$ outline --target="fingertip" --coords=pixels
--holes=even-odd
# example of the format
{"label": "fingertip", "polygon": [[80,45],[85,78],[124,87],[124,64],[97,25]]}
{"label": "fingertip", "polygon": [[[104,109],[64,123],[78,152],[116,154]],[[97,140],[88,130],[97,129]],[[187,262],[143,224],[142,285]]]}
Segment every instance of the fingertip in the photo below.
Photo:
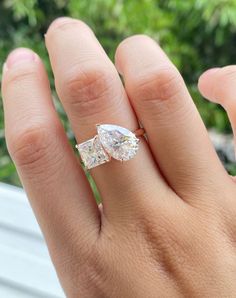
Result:
{"label": "fingertip", "polygon": [[207,98],[209,100],[214,101],[214,93],[215,75],[220,69],[221,68],[215,67],[217,68],[212,68],[207,70],[199,77],[198,84],[198,88],[203,97]]}
{"label": "fingertip", "polygon": [[47,40],[52,31],[53,32],[57,30],[62,31],[69,27],[71,28],[76,26],[80,26],[80,29],[87,30],[86,33],[94,34],[92,30],[86,23],[79,19],[75,19],[70,17],[64,16],[60,17],[59,17],[52,21],[48,28],[46,33],[44,34],[45,40]]}
{"label": "fingertip", "polygon": [[[72,21],[73,19],[69,17],[65,16],[62,16],[58,17],[52,21],[49,27],[50,29],[53,28],[57,28],[57,27]],[[47,34],[48,33],[44,34],[47,35]]]}
{"label": "fingertip", "polygon": [[126,67],[125,59],[124,57],[130,54],[134,56],[136,56],[137,46],[139,44],[145,44],[147,48],[151,46],[152,47],[157,45],[156,41],[147,35],[143,34],[136,34],[126,38],[122,41],[120,43],[117,47],[115,54],[115,64],[117,71],[121,74],[119,75],[123,75],[125,67]]}

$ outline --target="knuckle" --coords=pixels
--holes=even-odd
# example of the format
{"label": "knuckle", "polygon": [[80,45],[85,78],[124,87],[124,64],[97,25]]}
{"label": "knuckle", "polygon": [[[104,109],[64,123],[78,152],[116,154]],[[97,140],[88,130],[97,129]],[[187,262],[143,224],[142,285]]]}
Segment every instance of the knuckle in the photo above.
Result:
{"label": "knuckle", "polygon": [[34,168],[41,164],[47,153],[52,143],[53,138],[48,127],[38,125],[38,126],[28,128],[19,133],[8,138],[8,149],[13,159],[17,165],[21,167]]}
{"label": "knuckle", "polygon": [[181,91],[183,87],[183,80],[180,74],[175,68],[170,66],[171,67],[166,67],[161,69],[148,71],[150,74],[137,78],[133,85],[133,89],[137,94],[137,98],[143,101],[155,101],[157,100],[162,101],[175,99]]}
{"label": "knuckle", "polygon": [[65,78],[64,83],[62,87],[62,93],[67,99],[70,105],[76,109],[81,115],[87,115],[92,113],[96,113],[104,109],[108,103],[108,99],[113,91],[113,82],[115,77],[113,72],[109,69],[103,66],[93,67],[84,69],[83,71],[76,69],[72,72]]}

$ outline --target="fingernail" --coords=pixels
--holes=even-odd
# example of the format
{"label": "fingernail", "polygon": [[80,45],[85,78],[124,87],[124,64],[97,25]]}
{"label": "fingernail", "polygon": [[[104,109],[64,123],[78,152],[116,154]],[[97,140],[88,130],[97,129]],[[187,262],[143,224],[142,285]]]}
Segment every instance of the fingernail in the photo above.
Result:
{"label": "fingernail", "polygon": [[56,28],[58,26],[65,24],[69,22],[71,22],[71,18],[69,17],[61,16],[63,17],[59,17],[52,21],[52,22],[49,28],[53,28],[51,27]]}
{"label": "fingernail", "polygon": [[16,65],[24,62],[28,62],[32,61],[32,62],[36,60],[37,56],[34,52],[28,49],[24,48],[19,48],[12,51],[7,58],[5,65],[5,70],[15,66]]}
{"label": "fingernail", "polygon": [[4,74],[8,69],[7,64],[5,63],[4,62],[2,70]]}
{"label": "fingernail", "polygon": [[218,71],[219,69],[220,71],[220,67],[214,67],[216,68],[212,68],[207,70],[202,74],[207,75],[211,75]]}

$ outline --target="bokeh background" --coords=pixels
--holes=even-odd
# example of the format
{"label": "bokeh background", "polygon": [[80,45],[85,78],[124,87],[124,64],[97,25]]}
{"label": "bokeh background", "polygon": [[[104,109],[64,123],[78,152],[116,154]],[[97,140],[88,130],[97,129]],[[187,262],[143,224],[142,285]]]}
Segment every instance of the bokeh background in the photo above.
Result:
{"label": "bokeh background", "polygon": [[[51,21],[59,16],[70,16],[84,20],[93,28],[97,36],[109,55],[113,59],[115,50],[120,41],[130,35],[138,33],[148,34],[160,43],[171,59],[179,69],[185,80],[204,121],[208,128],[213,128],[217,131],[226,134],[232,132],[225,113],[221,107],[208,102],[201,97],[197,89],[197,81],[200,74],[209,67],[222,66],[236,63],[236,0],[190,0],[186,1],[180,0],[69,0],[1,0],[0,5],[0,68],[10,50],[20,46],[32,48],[43,58],[48,71],[53,91],[54,89],[53,79],[44,42],[44,35]],[[20,184],[13,164],[7,152],[4,136],[4,120],[2,102],[0,98],[0,181],[18,185]],[[54,101],[63,122],[69,138],[73,144],[73,136],[67,120],[58,100]],[[236,173],[234,164],[226,163],[227,168],[232,174]],[[56,97],[55,91],[52,92],[55,99]]]}

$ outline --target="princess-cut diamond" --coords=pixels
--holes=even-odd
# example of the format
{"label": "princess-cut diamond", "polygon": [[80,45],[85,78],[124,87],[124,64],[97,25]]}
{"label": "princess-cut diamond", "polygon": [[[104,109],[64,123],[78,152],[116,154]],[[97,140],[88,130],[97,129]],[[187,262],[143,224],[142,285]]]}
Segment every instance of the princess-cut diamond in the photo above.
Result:
{"label": "princess-cut diamond", "polygon": [[97,135],[95,137],[91,139],[76,146],[80,154],[82,160],[84,164],[87,169],[90,169],[107,162],[110,160],[109,156],[105,151],[102,146]]}
{"label": "princess-cut diamond", "polygon": [[136,154],[138,150],[139,144],[139,139],[135,136],[136,135],[127,129],[116,125],[105,124],[103,125],[97,125],[98,136],[101,143],[106,152],[115,159],[122,161],[126,161],[132,159]]}

